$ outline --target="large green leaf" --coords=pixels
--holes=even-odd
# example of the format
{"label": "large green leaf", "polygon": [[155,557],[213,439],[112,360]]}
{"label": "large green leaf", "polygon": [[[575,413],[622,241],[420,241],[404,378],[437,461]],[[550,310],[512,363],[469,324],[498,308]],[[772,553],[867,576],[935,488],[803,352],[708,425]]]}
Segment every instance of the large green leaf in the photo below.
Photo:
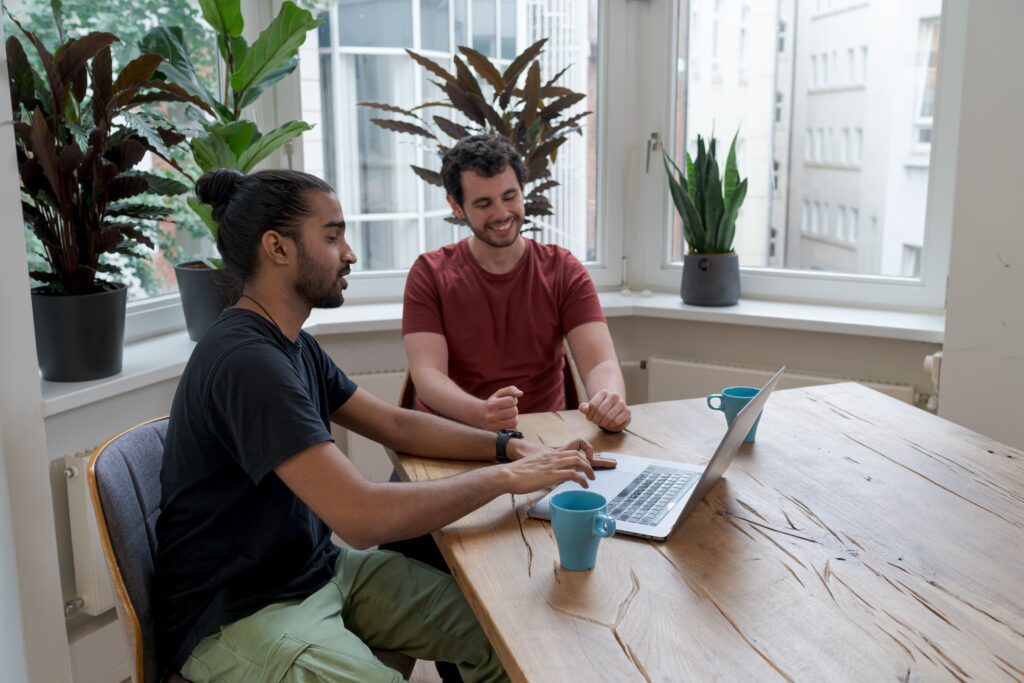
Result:
{"label": "large green leaf", "polygon": [[215,135],[225,140],[235,157],[240,159],[250,147],[254,143],[260,138],[260,134],[255,123],[245,120],[241,120],[223,124],[217,124],[210,126],[207,130],[208,134]]}
{"label": "large green leaf", "polygon": [[241,10],[241,0],[199,0],[200,9],[204,18],[216,32],[230,36],[239,36],[243,32],[244,22]]}
{"label": "large green leaf", "polygon": [[195,137],[190,142],[195,162],[204,172],[219,168],[226,168],[241,170],[239,161],[224,138],[217,134],[205,133]]}
{"label": "large green leaf", "polygon": [[[700,216],[686,189],[686,182],[682,173],[668,155],[663,153],[663,158],[670,188],[670,193],[683,224],[685,238],[691,250],[704,251],[705,230]],[[673,169],[675,170],[678,180],[673,175]]]}
{"label": "large green leaf", "polygon": [[218,227],[217,223],[212,216],[212,206],[201,202],[193,196],[186,197],[186,202],[193,211],[202,221],[209,231],[210,235],[214,242],[217,240]]}
{"label": "large green leaf", "polygon": [[258,82],[251,87],[245,90],[241,97],[236,103],[236,109],[241,110],[251,105],[269,88],[294,71],[298,64],[298,56],[284,61],[279,68],[269,73]]}
{"label": "large green leaf", "polygon": [[744,200],[748,184],[745,178],[735,189],[731,204],[726,209],[722,216],[718,231],[718,241],[715,249],[716,253],[727,253],[732,251],[732,244],[735,232],[735,225],[739,210]]}
{"label": "large green leaf", "polygon": [[703,222],[707,233],[706,240],[716,250],[710,253],[717,253],[718,237],[718,230],[724,210],[724,204],[722,194],[722,188],[717,161],[715,154],[715,140],[711,139],[705,170],[703,187],[704,207]]}
{"label": "large green leaf", "polygon": [[188,53],[183,29],[179,27],[157,27],[148,32],[139,42],[140,51],[159,54],[166,59],[159,67],[158,71],[165,79],[178,85],[194,96],[199,98],[219,114],[225,114],[226,110],[198,76],[195,66]]}
{"label": "large green leaf", "polygon": [[238,167],[243,173],[247,173],[261,161],[290,140],[298,137],[304,132],[312,129],[311,125],[303,121],[290,121],[267,133],[254,142],[239,158]]}
{"label": "large green leaf", "polygon": [[736,189],[740,182],[740,179],[737,167],[735,150],[738,133],[737,131],[731,143],[725,167],[725,173],[723,177],[723,198],[726,211],[730,208],[731,202]]}
{"label": "large green leaf", "polygon": [[254,87],[266,78],[276,74],[290,60],[294,59],[299,48],[305,40],[307,32],[319,26],[320,22],[307,10],[299,8],[290,0],[285,0],[279,13],[267,28],[259,36],[248,51],[243,62],[237,66],[229,81],[236,96],[236,101],[244,100],[246,90]]}

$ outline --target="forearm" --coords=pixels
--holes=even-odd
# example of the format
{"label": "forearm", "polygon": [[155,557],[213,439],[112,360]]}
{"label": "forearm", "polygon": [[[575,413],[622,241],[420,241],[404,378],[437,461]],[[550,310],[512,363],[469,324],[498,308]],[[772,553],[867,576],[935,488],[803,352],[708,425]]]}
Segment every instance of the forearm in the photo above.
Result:
{"label": "forearm", "polygon": [[394,450],[413,455],[460,460],[494,461],[496,453],[496,436],[494,432],[483,430],[433,415],[413,410],[403,410],[396,416],[394,430],[381,441]]}
{"label": "forearm", "polygon": [[399,484],[369,484],[349,518],[331,527],[336,533],[352,545],[362,548],[415,537],[437,530],[461,518],[500,495],[509,491],[506,465],[482,468],[453,477],[431,481]]}
{"label": "forearm", "polygon": [[417,394],[424,403],[437,412],[467,425],[480,426],[483,401],[474,397],[459,387],[447,374],[432,368],[412,373]]}
{"label": "forearm", "polygon": [[613,358],[600,362],[590,369],[582,379],[589,396],[593,397],[602,389],[614,392],[624,397],[626,396],[624,381],[620,366],[617,360]]}

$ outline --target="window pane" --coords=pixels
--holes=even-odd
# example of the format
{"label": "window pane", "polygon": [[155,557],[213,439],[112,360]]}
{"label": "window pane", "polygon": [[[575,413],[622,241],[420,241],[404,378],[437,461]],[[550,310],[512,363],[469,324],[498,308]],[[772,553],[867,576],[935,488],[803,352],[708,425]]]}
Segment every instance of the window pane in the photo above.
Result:
{"label": "window pane", "polygon": [[[421,248],[432,249],[471,234],[467,228],[453,227],[442,219],[451,214],[443,188],[426,184],[409,168],[411,164],[438,172],[441,160],[435,144],[416,136],[381,129],[369,121],[376,118],[411,120],[392,113],[358,106],[358,102],[372,101],[409,109],[425,102],[445,101],[447,97],[433,82],[439,78],[417,65],[398,47],[365,49],[339,43],[338,27],[319,32],[319,45],[305,45],[300,56],[304,119],[320,124],[302,139],[306,171],[321,173],[338,191],[348,223],[364,226],[353,231],[362,270],[406,268]],[[497,11],[501,9],[501,37],[511,49],[546,37],[550,39],[539,63],[544,81],[571,65],[557,84],[587,95],[587,99],[568,112],[568,116],[597,109],[597,0],[469,0],[418,0],[420,24],[413,27],[427,46],[429,25],[446,27],[451,7],[456,45],[460,43],[468,9],[472,11],[475,49],[492,52],[496,49]],[[596,179],[597,175],[597,119],[592,115],[579,122],[581,134],[572,134],[560,150],[551,173],[560,186],[548,191],[555,215],[535,218],[529,226],[539,228],[531,237],[567,247],[583,261],[598,259]],[[448,107],[428,107],[417,111],[423,120],[417,125],[434,126],[433,116],[442,116],[463,125],[470,124],[463,115]],[[450,68],[451,56],[432,55],[434,60]],[[446,54],[449,46],[437,43],[433,48]],[[330,12],[341,20],[340,4]],[[451,139],[437,131],[448,146]],[[489,84],[480,84],[489,93]]]}
{"label": "window pane", "polygon": [[350,243],[359,260],[355,269],[361,271],[400,270],[408,269],[419,253],[417,242],[417,220],[404,220],[358,221],[349,221],[346,233]]}
{"label": "window pane", "polygon": [[449,48],[449,13],[448,0],[420,0],[421,34],[421,44],[423,49],[447,52]]}
{"label": "window pane", "polygon": [[[678,160],[699,134],[718,136],[719,161],[723,166],[732,134],[739,130],[737,148],[745,149],[739,172],[749,178],[747,195],[737,223],[734,247],[745,267],[765,267],[895,276],[917,276],[904,254],[923,245],[934,93],[940,32],[937,1],[899,0],[883,3],[853,3],[839,11],[818,13],[812,0],[762,4],[745,0],[715,0],[711,5],[710,45],[700,46],[697,29],[686,24],[696,16],[696,0],[691,0],[680,14],[675,152]],[[679,218],[674,216],[670,259],[680,261],[685,251]],[[714,78],[700,78],[695,65],[707,61],[721,64]],[[781,40],[780,27],[792,26],[791,40]],[[869,54],[878,62],[868,70]],[[786,115],[776,116],[780,103]]]}
{"label": "window pane", "polygon": [[454,23],[455,43],[456,47],[469,45],[468,17],[468,4],[469,0],[454,0]]}
{"label": "window pane", "polygon": [[501,4],[501,57],[504,59],[513,59],[516,55],[516,0],[500,0]]}
{"label": "window pane", "polygon": [[[112,31],[120,40],[111,46],[114,75],[137,54],[136,43],[155,25],[182,26],[186,44],[201,79],[214,91],[218,91],[215,40],[202,18],[196,0],[116,0],[100,3],[89,0],[63,0],[64,26],[69,36],[76,37],[95,31]],[[154,250],[139,244],[138,250],[145,258],[106,254],[101,259],[120,268],[121,274],[102,275],[101,279],[127,284],[129,301],[135,301],[178,291],[173,265],[178,262],[215,255],[215,251],[202,224],[180,196],[154,199],[168,209],[167,220],[149,224],[143,228],[154,240]],[[24,0],[6,4],[2,19],[5,37],[17,36],[24,46],[28,42],[10,19],[7,10],[28,30],[38,35],[51,54],[58,42],[49,0]],[[148,153],[136,168],[181,180],[181,175],[162,160]],[[183,107],[155,106],[143,109],[143,119],[152,116],[178,122],[184,121]],[[26,231],[29,261],[35,269],[49,270],[41,263],[42,244]],[[199,174],[184,146],[171,152],[174,160],[192,175]],[[27,47],[29,59],[35,61],[35,50]]]}
{"label": "window pane", "polygon": [[337,4],[338,18],[339,44],[344,46],[365,47],[413,47],[412,36],[412,0],[339,0]]}
{"label": "window pane", "polygon": [[495,4],[498,0],[472,0],[473,24],[472,47],[490,58],[496,57],[496,13]]}

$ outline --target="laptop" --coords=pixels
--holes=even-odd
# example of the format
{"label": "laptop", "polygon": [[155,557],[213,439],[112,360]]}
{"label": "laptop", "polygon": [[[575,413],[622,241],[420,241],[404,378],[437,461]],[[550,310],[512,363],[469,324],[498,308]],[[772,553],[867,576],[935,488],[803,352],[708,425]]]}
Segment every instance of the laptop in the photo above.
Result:
{"label": "laptop", "polygon": [[[703,467],[618,453],[607,453],[619,462],[615,469],[595,470],[596,479],[589,483],[589,490],[602,494],[608,501],[608,514],[616,519],[616,533],[664,541],[681,520],[686,518],[718,481],[731,462],[784,371],[784,367],[777,371],[758,393],[740,412],[727,430],[710,461]],[[561,491],[582,489],[576,482],[564,482],[527,510],[531,517],[550,520],[550,499]]]}

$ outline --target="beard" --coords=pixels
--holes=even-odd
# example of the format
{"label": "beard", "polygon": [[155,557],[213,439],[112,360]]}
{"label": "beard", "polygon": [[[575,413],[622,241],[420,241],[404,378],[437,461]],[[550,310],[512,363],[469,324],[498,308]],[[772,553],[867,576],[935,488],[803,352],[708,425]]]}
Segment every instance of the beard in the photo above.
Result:
{"label": "beard", "polygon": [[465,220],[467,225],[478,240],[493,247],[502,248],[509,247],[515,244],[519,237],[523,222],[523,216],[514,214],[511,219],[512,225],[508,230],[506,234],[500,235],[493,234],[486,224],[480,228],[470,222],[467,215]]}
{"label": "beard", "polygon": [[340,307],[344,302],[343,290],[339,278],[347,276],[351,271],[351,267],[347,264],[343,267],[336,270],[332,267],[316,265],[306,255],[301,245],[298,250],[300,261],[300,276],[295,285],[295,292],[313,308],[327,309]]}

